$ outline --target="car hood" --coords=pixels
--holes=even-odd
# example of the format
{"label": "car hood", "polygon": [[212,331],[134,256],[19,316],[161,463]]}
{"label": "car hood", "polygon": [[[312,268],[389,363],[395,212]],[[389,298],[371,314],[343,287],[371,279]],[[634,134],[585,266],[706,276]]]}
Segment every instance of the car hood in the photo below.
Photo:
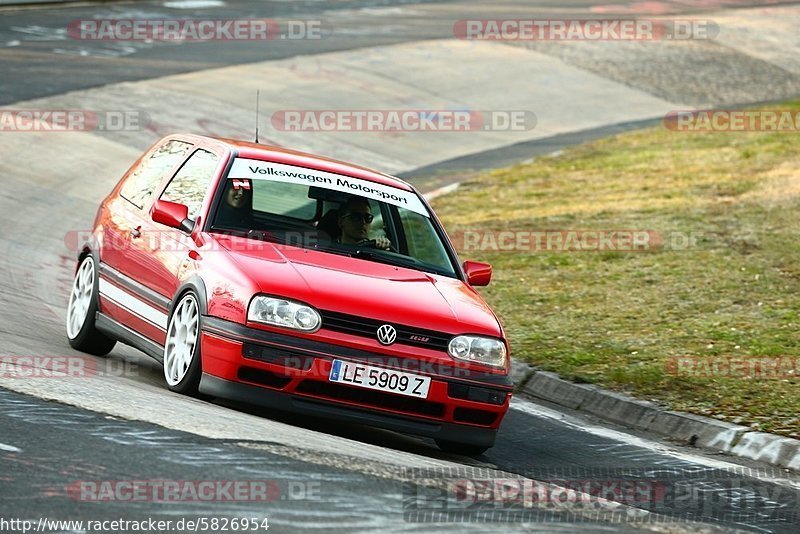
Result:
{"label": "car hood", "polygon": [[351,257],[302,248],[258,242],[234,236],[215,235],[214,239],[223,247],[238,265],[260,288],[263,293],[281,296],[301,301],[320,309],[453,334],[470,333],[500,337],[502,333],[494,313],[474,289],[460,280],[448,277]]}

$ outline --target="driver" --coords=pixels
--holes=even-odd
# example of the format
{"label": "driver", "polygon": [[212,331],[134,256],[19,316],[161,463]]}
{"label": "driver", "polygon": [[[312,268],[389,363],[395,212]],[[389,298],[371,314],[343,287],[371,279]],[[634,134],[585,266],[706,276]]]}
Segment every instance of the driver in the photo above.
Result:
{"label": "driver", "polygon": [[[358,196],[350,196],[341,208],[338,223],[341,233],[339,239],[340,243],[348,245],[358,245],[370,240],[369,233],[370,225],[373,221],[374,217],[371,213],[370,203],[366,198]],[[371,238],[375,243],[375,248],[386,250],[390,249],[391,243],[389,239],[382,236]]]}

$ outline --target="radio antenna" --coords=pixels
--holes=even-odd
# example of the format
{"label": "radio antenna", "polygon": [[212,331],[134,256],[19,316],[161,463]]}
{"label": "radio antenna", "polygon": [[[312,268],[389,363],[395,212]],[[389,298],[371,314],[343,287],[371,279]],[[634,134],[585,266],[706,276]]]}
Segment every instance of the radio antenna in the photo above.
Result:
{"label": "radio antenna", "polygon": [[260,94],[260,90],[257,90],[256,105],[256,114],[255,135],[255,143],[258,143],[258,138],[259,138],[258,134],[259,118],[259,106]]}

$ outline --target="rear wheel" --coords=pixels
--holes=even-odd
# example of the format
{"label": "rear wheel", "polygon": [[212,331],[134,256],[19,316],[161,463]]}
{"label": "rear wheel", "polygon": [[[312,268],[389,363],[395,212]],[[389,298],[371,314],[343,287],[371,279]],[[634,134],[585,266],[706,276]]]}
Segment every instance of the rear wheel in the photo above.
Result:
{"label": "rear wheel", "polygon": [[482,454],[491,447],[464,444],[447,440],[435,439],[436,444],[442,451],[450,453],[474,457],[482,455]]}
{"label": "rear wheel", "polygon": [[164,375],[169,389],[182,394],[197,395],[202,372],[199,337],[201,321],[197,297],[191,292],[187,292],[180,299],[174,308],[169,321],[163,359],[164,369]]}
{"label": "rear wheel", "polygon": [[93,256],[89,254],[82,261],[76,273],[72,287],[67,309],[66,328],[70,346],[80,351],[95,355],[102,356],[108,354],[114,347],[116,340],[110,338],[96,329],[95,324],[96,313],[98,309],[98,292],[99,282]]}

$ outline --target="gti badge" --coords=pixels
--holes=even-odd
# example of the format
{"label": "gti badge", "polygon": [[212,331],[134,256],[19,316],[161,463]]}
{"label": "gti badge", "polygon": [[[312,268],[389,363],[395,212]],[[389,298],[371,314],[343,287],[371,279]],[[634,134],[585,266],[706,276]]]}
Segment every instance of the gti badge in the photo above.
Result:
{"label": "gti badge", "polygon": [[388,324],[384,324],[378,328],[377,333],[377,338],[380,343],[384,345],[389,345],[393,343],[396,339],[397,333],[394,327]]}

